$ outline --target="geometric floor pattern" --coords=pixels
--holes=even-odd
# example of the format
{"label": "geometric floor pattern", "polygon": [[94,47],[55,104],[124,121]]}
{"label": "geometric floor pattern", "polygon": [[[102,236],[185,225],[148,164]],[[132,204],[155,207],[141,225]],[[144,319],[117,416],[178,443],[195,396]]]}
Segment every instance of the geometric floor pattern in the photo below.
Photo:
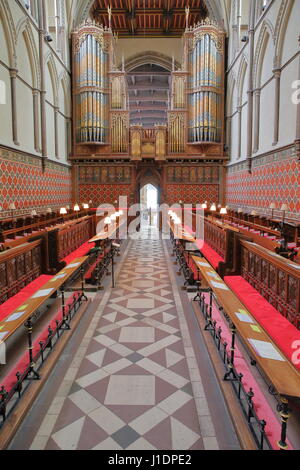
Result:
{"label": "geometric floor pattern", "polygon": [[65,450],[124,450],[161,449],[165,450],[218,449],[218,444],[198,369],[186,322],[175,283],[175,270],[168,255],[165,241],[149,238],[129,242],[128,252],[119,272],[115,289],[109,289],[99,306],[95,320],[81,345],[81,354],[74,358],[66,377],[64,393],[58,393],[51,405],[31,447],[32,449]]}

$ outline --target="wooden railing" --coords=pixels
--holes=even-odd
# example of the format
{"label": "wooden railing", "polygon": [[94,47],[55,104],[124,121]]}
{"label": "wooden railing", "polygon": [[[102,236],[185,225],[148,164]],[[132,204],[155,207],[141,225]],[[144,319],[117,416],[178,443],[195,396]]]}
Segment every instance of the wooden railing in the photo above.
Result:
{"label": "wooden railing", "polygon": [[42,272],[42,260],[41,249],[42,239],[29,243],[27,243],[0,253],[0,304],[17,294],[20,290],[39,276]]}
{"label": "wooden railing", "polygon": [[300,329],[300,270],[296,264],[257,245],[246,241],[241,240],[240,265],[240,274],[272,305],[295,326]]}

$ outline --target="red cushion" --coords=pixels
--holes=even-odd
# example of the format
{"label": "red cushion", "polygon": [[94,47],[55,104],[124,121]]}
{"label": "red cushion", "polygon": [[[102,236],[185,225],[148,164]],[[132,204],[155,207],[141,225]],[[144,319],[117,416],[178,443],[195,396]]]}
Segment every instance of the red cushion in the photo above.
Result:
{"label": "red cushion", "polygon": [[[1,380],[0,386],[4,386],[5,390],[9,392],[16,383],[16,374],[18,371],[22,375],[25,371],[29,364],[29,357],[28,350],[26,350],[17,364],[6,376],[2,382]],[[33,355],[36,355],[40,349],[40,342],[46,341],[48,337],[48,326],[38,337],[34,342],[33,347]],[[62,311],[61,309],[57,312],[56,312],[50,321],[49,325],[54,332],[56,328],[56,321],[57,319],[60,323],[62,319]],[[77,299],[81,292],[77,291],[66,301],[66,306],[73,304],[74,300],[74,295]],[[66,314],[68,311],[66,309]]]}
{"label": "red cushion", "polygon": [[[296,350],[297,348],[299,351],[300,341],[300,331],[284,317],[265,299],[260,295],[258,291],[249,284],[245,279],[240,276],[226,276],[224,279],[226,283],[237,296],[274,341],[289,360],[294,364],[296,368],[300,370],[300,355],[298,354],[297,358],[291,356],[297,355]],[[294,344],[294,348],[291,347],[295,341],[299,341],[298,346]],[[295,363],[295,359],[299,361],[299,365]]]}
{"label": "red cushion", "polygon": [[[203,255],[215,269],[217,269],[219,265],[220,262],[224,262],[224,259],[211,247],[207,243],[200,239],[196,239],[196,244],[199,249]],[[184,225],[184,229],[188,232],[192,234],[192,231],[190,227]]]}
{"label": "red cushion", "polygon": [[62,260],[65,261],[67,265],[71,263],[74,259],[85,256],[95,245],[96,244],[92,243],[85,242],[85,243],[81,245],[78,249],[75,250]]}
{"label": "red cushion", "polygon": [[0,306],[0,321],[4,320],[6,317],[21,305],[52,278],[52,276],[46,275],[41,275],[36,279],[21,290],[14,296],[9,299]]}

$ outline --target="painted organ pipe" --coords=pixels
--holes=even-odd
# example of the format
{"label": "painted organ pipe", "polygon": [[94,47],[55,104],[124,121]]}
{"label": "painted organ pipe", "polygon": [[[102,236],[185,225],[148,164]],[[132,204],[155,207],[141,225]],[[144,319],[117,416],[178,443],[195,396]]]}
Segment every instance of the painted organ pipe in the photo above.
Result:
{"label": "painted organ pipe", "polygon": [[[223,58],[222,41],[220,41],[218,29],[212,26],[208,27],[204,24],[194,29],[192,37],[190,42],[192,50],[188,56],[190,61],[189,68],[191,76],[189,82],[190,86],[188,104],[189,102],[189,123],[188,138],[191,143],[212,142],[221,142],[221,136],[222,110],[221,108],[222,100],[222,70]],[[209,29],[215,29],[215,31],[209,31]]]}
{"label": "painted organ pipe", "polygon": [[89,24],[79,29],[74,35],[75,74],[76,132],[76,143],[103,143],[107,143],[108,111],[107,67],[108,59],[108,55],[104,48],[105,43],[102,28],[95,25]]}

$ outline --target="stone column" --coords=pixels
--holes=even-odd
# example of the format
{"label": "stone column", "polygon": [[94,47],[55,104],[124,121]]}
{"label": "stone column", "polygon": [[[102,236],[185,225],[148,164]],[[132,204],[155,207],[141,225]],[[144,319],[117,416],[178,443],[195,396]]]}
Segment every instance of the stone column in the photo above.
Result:
{"label": "stone column", "polygon": [[248,100],[248,104],[247,108],[248,110],[247,133],[247,162],[248,172],[252,173],[251,172],[252,168],[252,163],[251,156],[252,158],[253,138],[253,76],[254,54],[254,48],[255,20],[256,4],[256,0],[252,0],[250,8],[250,17],[248,35],[249,33],[249,73],[248,92],[247,90]]}
{"label": "stone column", "polygon": [[238,114],[238,145],[237,156],[239,160],[241,157],[241,150],[242,126],[242,106],[238,106],[237,108]]}
{"label": "stone column", "polygon": [[259,149],[259,142],[260,132],[259,134],[260,126],[260,101],[261,91],[260,89],[256,89],[255,91],[254,89],[254,144],[253,153],[256,153]]}
{"label": "stone column", "polygon": [[279,130],[280,108],[280,96],[281,74],[281,69],[278,67],[273,70],[275,82],[275,92],[274,113],[274,129],[273,146],[277,145],[279,138]]}
{"label": "stone column", "polygon": [[58,126],[58,117],[59,107],[55,106],[54,109],[54,126],[55,144],[55,154],[56,158],[59,158],[59,145]]}
{"label": "stone column", "polygon": [[11,94],[12,116],[12,129],[13,141],[15,145],[20,145],[18,141],[18,132],[17,111],[17,102],[16,87],[16,83],[18,70],[12,67],[9,71],[10,75],[11,87]]}
{"label": "stone column", "polygon": [[39,55],[40,65],[41,87],[40,97],[41,117],[41,136],[42,156],[44,160],[47,158],[47,137],[46,114],[46,101],[45,78],[44,53],[45,29],[45,11],[44,0],[39,0],[38,4],[39,18]]}
{"label": "stone column", "polygon": [[34,130],[34,147],[37,152],[40,152],[39,128],[39,113],[38,109],[39,105],[39,90],[35,89],[32,90],[33,96],[33,110]]}
{"label": "stone column", "polygon": [[[300,161],[300,103],[299,92],[298,94],[298,103],[296,104],[297,108],[297,118],[296,129],[295,148],[296,153],[299,163]],[[299,59],[298,78],[298,87],[299,89],[300,81],[300,56],[299,54]],[[299,37],[299,47],[300,45],[300,35]]]}

